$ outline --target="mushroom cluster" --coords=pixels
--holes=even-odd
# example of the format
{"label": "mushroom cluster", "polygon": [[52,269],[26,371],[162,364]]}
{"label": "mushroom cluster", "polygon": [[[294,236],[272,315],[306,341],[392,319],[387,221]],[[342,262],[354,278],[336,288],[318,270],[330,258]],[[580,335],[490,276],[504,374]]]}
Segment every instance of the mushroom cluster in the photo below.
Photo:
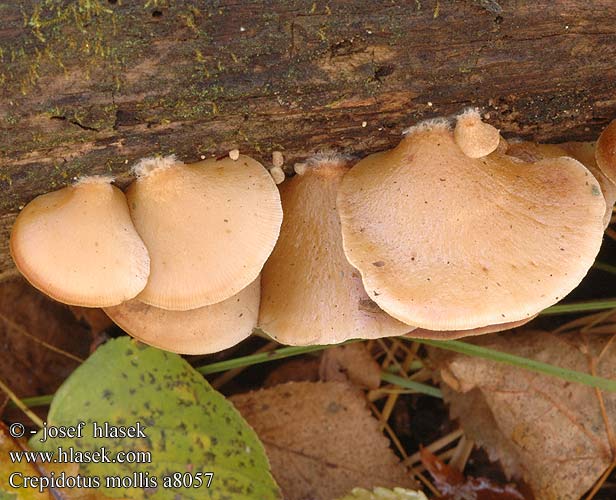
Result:
{"label": "mushroom cluster", "polygon": [[102,308],[125,331],[146,343],[174,352],[193,354],[215,352],[233,345],[250,335],[256,325],[260,298],[259,274],[276,242],[282,220],[280,197],[274,181],[262,165],[249,157],[238,155],[235,160],[230,158],[205,160],[194,164],[184,164],[173,157],[144,159],[133,168],[136,178],[124,193],[111,184],[111,178],[86,178],[69,187],[37,197],[19,214],[11,234],[11,253],[18,269],[35,287],[59,301],[72,305]]}
{"label": "mushroom cluster", "polygon": [[33,285],[62,303],[101,308],[125,331],[150,345],[185,354],[209,353],[232,346],[248,336],[256,326],[281,343],[297,345],[338,343],[351,338],[375,338],[404,334],[427,338],[455,338],[511,328],[525,323],[569,293],[587,273],[598,251],[616,199],[616,120],[602,134],[597,143],[539,144],[504,140],[497,129],[483,121],[476,110],[469,110],[452,119],[429,120],[408,129],[398,147],[358,160],[325,153],[295,166],[296,175],[284,181],[282,153],[276,152],[269,173],[260,163],[234,150],[226,157],[186,165],[172,157],[143,159],[133,168],[136,179],[123,194],[108,178],[87,178],[67,188],[35,198],[19,215],[11,235],[11,251],[17,267]]}

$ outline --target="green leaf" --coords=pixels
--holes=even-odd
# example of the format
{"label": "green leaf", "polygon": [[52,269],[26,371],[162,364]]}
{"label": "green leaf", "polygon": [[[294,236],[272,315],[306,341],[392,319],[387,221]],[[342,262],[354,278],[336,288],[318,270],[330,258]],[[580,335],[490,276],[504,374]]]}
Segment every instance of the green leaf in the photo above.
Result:
{"label": "green leaf", "polygon": [[[109,342],[100,348],[68,378],[55,395],[48,416],[48,426],[75,426],[82,420],[86,424],[81,438],[54,438],[41,443],[42,431],[32,438],[29,445],[34,449],[56,451],[60,446],[64,451],[71,447],[81,452],[98,450],[104,446],[112,460],[117,452],[138,451],[151,453],[151,463],[82,463],[78,474],[100,477],[103,494],[112,498],[151,499],[258,499],[267,500],[280,498],[280,493],[269,471],[269,464],[262,445],[254,432],[230,403],[216,391],[180,356],[140,344],[126,336]],[[93,422],[101,426],[106,422],[116,426],[134,426],[138,422],[143,426],[146,437],[98,438],[93,436]],[[163,488],[163,478],[178,472],[187,482],[199,472],[214,472],[210,487],[206,487],[207,477],[200,488]],[[105,485],[106,478],[112,476],[133,478],[132,487],[111,488]],[[148,488],[144,480],[156,478],[157,488]]]}
{"label": "green leaf", "polygon": [[371,492],[361,488],[354,488],[350,494],[338,500],[427,500],[427,498],[422,491],[416,491],[400,488],[396,488],[393,490],[377,487]]}

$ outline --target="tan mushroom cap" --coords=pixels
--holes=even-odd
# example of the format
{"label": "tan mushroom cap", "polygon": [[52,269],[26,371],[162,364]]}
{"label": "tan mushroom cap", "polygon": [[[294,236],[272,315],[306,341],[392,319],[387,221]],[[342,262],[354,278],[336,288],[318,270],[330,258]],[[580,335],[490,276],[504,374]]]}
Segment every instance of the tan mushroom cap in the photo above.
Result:
{"label": "tan mushroom cap", "polygon": [[613,120],[602,132],[597,142],[596,149],[596,159],[598,166],[601,170],[613,184],[616,184],[616,120]]}
{"label": "tan mushroom cap", "polygon": [[256,279],[276,243],[282,219],[282,212],[278,190],[267,170],[258,162],[246,156],[240,156],[237,162],[227,157],[219,160],[211,159],[188,165],[171,158],[144,161],[135,168],[138,178],[126,191],[133,220],[150,253],[151,261],[151,273],[146,287],[137,299],[160,308],[174,310],[188,310],[220,302],[236,294]]}
{"label": "tan mushroom cap", "polygon": [[465,155],[471,158],[478,158],[486,156],[496,150],[501,140],[499,130],[487,123],[483,122],[479,113],[476,109],[469,109],[458,116],[456,122],[454,133],[454,137],[455,141]]}
{"label": "tan mushroom cap", "polygon": [[147,305],[135,299],[114,307],[104,309],[105,313],[119,326],[132,336],[149,345],[172,352],[183,354],[206,354],[220,351],[236,344],[248,337],[257,324],[260,295],[259,278],[237,294],[219,303],[187,311],[170,311]]}
{"label": "tan mushroom cap", "polygon": [[498,153],[479,159],[470,159],[462,153],[446,123],[412,129],[395,149],[372,155],[359,162],[343,179],[338,198],[344,249],[349,261],[360,271],[368,294],[382,309],[403,322],[432,330],[464,330],[526,319],[559,300],[578,284],[591,266],[601,244],[605,203],[594,178],[582,164],[572,158],[555,158],[529,164]]}
{"label": "tan mushroom cap", "polygon": [[145,287],[148,278],[150,261],[146,247],[133,226],[124,194],[117,188],[111,185],[109,178],[92,177],[83,180],[72,186],[39,196],[29,203],[20,213],[13,227],[10,240],[11,253],[17,267],[31,284],[54,299],[67,304],[90,307],[112,306],[133,298]]}
{"label": "tan mushroom cap", "polygon": [[413,328],[391,318],[370,300],[363,287],[359,273],[349,264],[343,252],[339,217],[336,208],[337,190],[344,175],[349,169],[345,160],[327,156],[309,162],[303,174],[286,180],[280,187],[283,207],[285,215],[279,239],[273,252],[264,267],[262,275],[262,297],[259,320],[259,327],[281,343],[297,345],[338,343],[351,338],[376,338],[407,333]]}
{"label": "tan mushroom cap", "polygon": [[528,162],[532,162],[547,158],[554,158],[562,156],[570,156],[582,163],[593,175],[597,180],[606,203],[606,208],[603,219],[605,229],[609,224],[611,219],[613,206],[616,202],[616,185],[609,180],[598,166],[595,159],[595,143],[591,142],[570,142],[559,144],[540,144],[524,141],[520,142],[514,142],[509,145],[507,152],[508,155],[513,156]]}

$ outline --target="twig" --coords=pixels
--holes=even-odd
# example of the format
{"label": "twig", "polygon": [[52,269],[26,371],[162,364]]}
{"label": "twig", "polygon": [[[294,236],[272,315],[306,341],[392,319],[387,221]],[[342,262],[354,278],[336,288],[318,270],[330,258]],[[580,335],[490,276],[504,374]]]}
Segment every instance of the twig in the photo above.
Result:
{"label": "twig", "polygon": [[[458,429],[454,431],[433,442],[425,448],[434,453],[443,448],[454,442],[458,439],[463,436],[464,433],[462,429]],[[420,452],[419,451],[408,457],[405,461],[408,465],[412,465],[421,462]]]}

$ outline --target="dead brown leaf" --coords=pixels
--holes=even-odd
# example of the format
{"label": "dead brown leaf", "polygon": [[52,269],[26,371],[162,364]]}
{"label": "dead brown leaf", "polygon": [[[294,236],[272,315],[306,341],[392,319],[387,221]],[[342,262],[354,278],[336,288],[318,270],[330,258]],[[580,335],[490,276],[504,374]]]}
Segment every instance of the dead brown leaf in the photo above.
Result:
{"label": "dead brown leaf", "polygon": [[106,342],[109,338],[107,330],[115,324],[101,308],[90,308],[78,306],[69,306],[69,308],[77,320],[89,327],[91,340],[90,349],[90,353],[92,353],[101,345]]}
{"label": "dead brown leaf", "polygon": [[280,486],[286,500],[328,500],[342,496],[355,487],[372,488],[376,486],[415,488],[416,484],[390,448],[388,440],[381,432],[378,421],[369,413],[362,392],[345,383],[333,382],[313,383],[307,382],[291,383],[235,396],[230,399],[255,430],[264,444],[271,463],[273,475]]}
{"label": "dead brown leaf", "polygon": [[264,383],[265,388],[289,382],[315,382],[319,380],[319,375],[320,357],[299,357],[289,360],[283,363],[269,373]]}
{"label": "dead brown leaf", "polygon": [[459,470],[443,462],[425,447],[420,450],[420,455],[422,463],[430,473],[434,479],[435,485],[441,493],[444,500],[524,500],[527,498],[516,489],[514,485],[506,485],[502,486],[493,482],[486,478],[465,477]]}
{"label": "dead brown leaf", "polygon": [[0,378],[20,397],[53,393],[64,379],[79,365],[79,359],[88,356],[89,336],[87,330],[74,318],[68,308],[46,297],[20,278],[0,283],[0,344],[2,351],[0,362]]}
{"label": "dead brown leaf", "polygon": [[324,381],[348,381],[355,385],[363,388],[374,389],[378,388],[380,384],[380,365],[374,360],[365,343],[351,343],[326,350],[322,356],[319,371],[320,379]]}
{"label": "dead brown leaf", "polygon": [[[538,499],[579,499],[602,476],[615,458],[616,446],[614,426],[616,421],[616,393],[602,393],[590,387],[539,374],[487,360],[431,349],[430,354],[440,372],[445,400],[449,402],[452,417],[459,419],[467,435],[488,450],[491,458],[500,460],[507,474],[524,478]],[[475,340],[476,344],[517,355],[608,378],[616,378],[616,335],[557,334],[541,331],[525,330],[512,335],[491,335]]]}
{"label": "dead brown leaf", "polygon": [[69,308],[73,314],[78,320],[83,322],[88,325],[93,335],[99,335],[105,330],[114,325],[113,321],[106,315],[102,308],[91,308],[76,306],[69,306]]}
{"label": "dead brown leaf", "polygon": [[266,379],[264,386],[269,387],[288,382],[304,382],[329,381],[348,382],[361,388],[374,389],[378,388],[380,384],[380,366],[372,357],[365,343],[358,342],[329,348],[318,357],[303,357],[287,361],[271,372]]}

